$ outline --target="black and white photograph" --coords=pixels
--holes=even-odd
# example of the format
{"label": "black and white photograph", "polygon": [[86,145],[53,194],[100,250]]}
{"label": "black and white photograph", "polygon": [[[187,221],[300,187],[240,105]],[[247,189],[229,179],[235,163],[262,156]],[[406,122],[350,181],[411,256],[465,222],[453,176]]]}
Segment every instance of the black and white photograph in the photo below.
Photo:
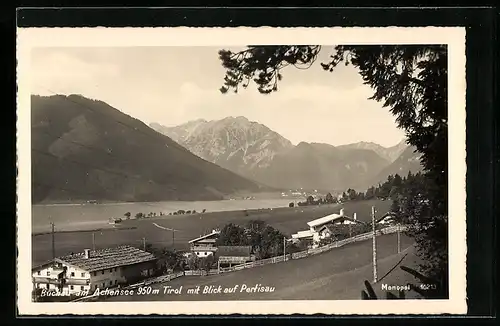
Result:
{"label": "black and white photograph", "polygon": [[[251,29],[146,29],[127,34],[126,29],[20,29],[19,67],[18,146],[19,187],[18,192],[19,297],[29,313],[111,313],[155,313],[166,314],[187,313],[341,313],[345,306],[350,313],[386,313],[463,312],[465,305],[465,32],[459,28],[304,29],[299,35],[292,29],[273,28]],[[139,307],[136,302],[151,302]]]}

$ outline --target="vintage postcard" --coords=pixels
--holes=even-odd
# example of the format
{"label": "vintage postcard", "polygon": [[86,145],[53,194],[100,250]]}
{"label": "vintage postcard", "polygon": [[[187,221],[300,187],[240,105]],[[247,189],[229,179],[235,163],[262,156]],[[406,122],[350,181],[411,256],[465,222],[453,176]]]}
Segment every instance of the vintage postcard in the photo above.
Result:
{"label": "vintage postcard", "polygon": [[203,314],[285,315],[298,314],[466,314],[465,107],[465,28],[231,28],[18,28],[18,106],[17,110],[18,198],[18,307],[20,315],[88,314],[92,315]]}

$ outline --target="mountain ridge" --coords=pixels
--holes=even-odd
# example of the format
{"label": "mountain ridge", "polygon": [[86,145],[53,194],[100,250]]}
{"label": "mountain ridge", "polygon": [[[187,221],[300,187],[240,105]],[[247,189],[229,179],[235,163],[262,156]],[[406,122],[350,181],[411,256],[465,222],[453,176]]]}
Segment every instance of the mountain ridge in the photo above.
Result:
{"label": "mountain ridge", "polygon": [[258,192],[269,188],[220,167],[197,156],[168,137],[152,129],[139,120],[125,114],[102,101],[92,100],[79,95],[67,95],[42,96],[32,95],[31,100],[32,162],[33,202],[37,203],[45,201],[99,200],[126,201],[197,200],[218,200],[236,192]]}
{"label": "mountain ridge", "polygon": [[[288,189],[306,188],[311,189],[345,189],[349,187],[368,188],[371,181],[377,178],[378,174],[396,161],[394,157],[401,154],[408,146],[404,140],[393,146],[387,148],[371,142],[362,142],[337,146],[325,143],[300,141],[296,146],[278,133],[264,125],[241,116],[230,116],[222,119],[209,121],[202,119],[192,120],[180,125],[172,127],[166,127],[159,124],[149,124],[152,128],[171,137],[193,153],[203,158],[248,178],[275,188]],[[270,146],[271,150],[267,151],[265,146],[261,148],[257,146],[252,148],[246,147],[242,155],[235,155],[243,148],[237,143],[226,143],[228,133],[246,136],[251,138],[251,134],[245,133],[246,129],[259,128],[263,130],[259,133],[268,135],[266,146]],[[263,164],[250,165],[250,170],[245,156],[265,158]],[[243,143],[259,141],[264,139],[250,139],[246,138]]]}

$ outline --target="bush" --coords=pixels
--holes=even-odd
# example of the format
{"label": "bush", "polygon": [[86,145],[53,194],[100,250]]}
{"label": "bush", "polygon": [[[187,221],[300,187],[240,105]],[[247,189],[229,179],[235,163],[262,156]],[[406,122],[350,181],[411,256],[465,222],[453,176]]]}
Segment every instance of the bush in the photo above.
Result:
{"label": "bush", "polygon": [[294,207],[294,203],[292,201],[290,204],[289,202],[289,207],[292,208]]}

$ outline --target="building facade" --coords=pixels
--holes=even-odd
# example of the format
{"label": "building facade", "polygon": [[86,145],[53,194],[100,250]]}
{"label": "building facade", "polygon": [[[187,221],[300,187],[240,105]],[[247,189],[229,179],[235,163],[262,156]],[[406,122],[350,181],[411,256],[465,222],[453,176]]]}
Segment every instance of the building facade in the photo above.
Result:
{"label": "building facade", "polygon": [[220,230],[212,230],[212,232],[208,234],[199,237],[190,241],[189,240],[190,247],[190,251],[198,257],[201,258],[206,257],[210,255],[214,255],[217,250],[216,242],[220,234]]}
{"label": "building facade", "polygon": [[155,270],[156,259],[152,254],[130,246],[121,246],[119,247],[93,251],[86,249],[83,253],[79,253],[57,258],[52,261],[33,268],[32,272],[33,284],[33,289],[43,289],[57,292],[63,295],[73,295],[81,293],[85,291],[92,292],[99,288],[102,289],[116,287],[120,285],[132,283],[136,281],[153,275]]}

